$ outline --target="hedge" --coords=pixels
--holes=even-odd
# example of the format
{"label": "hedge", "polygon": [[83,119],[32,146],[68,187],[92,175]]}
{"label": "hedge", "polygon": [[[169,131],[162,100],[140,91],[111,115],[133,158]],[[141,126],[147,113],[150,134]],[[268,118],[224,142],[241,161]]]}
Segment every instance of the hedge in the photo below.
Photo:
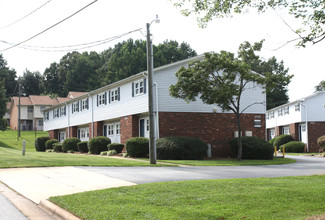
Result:
{"label": "hedge", "polygon": [[123,148],[124,148],[124,145],[123,144],[115,143],[110,143],[112,144],[108,144],[108,150],[114,150],[118,153],[117,154],[122,152]]}
{"label": "hedge", "polygon": [[325,152],[325,135],[323,136],[322,136],[317,139],[317,143],[321,149],[322,148]]}
{"label": "hedge", "polygon": [[144,137],[135,137],[128,140],[127,139],[126,145],[126,149],[128,156],[133,157],[147,157],[149,153],[149,139]]}
{"label": "hedge", "polygon": [[63,152],[67,152],[72,150],[74,151],[78,151],[78,147],[77,145],[80,141],[81,143],[80,139],[73,137],[69,138],[68,138],[64,140],[62,144],[62,148]]}
{"label": "hedge", "polygon": [[198,138],[192,137],[165,137],[157,140],[156,144],[157,148],[157,159],[181,160],[199,160],[204,159],[207,155],[207,153],[208,145]]}
{"label": "hedge", "polygon": [[103,151],[108,151],[108,147],[107,147],[111,142],[111,141],[108,137],[100,136],[91,139],[88,144],[88,149],[91,154],[99,154]]}
{"label": "hedge", "polygon": [[305,147],[305,143],[298,141],[293,141],[289,142],[281,146],[280,147],[280,151],[283,152],[283,147],[285,147],[285,152],[302,153],[304,152]]}
{"label": "hedge", "polygon": [[273,143],[273,146],[276,146],[279,150],[280,145],[281,147],[282,145],[287,143],[293,141],[293,139],[291,135],[287,134],[283,134],[277,137],[276,138]]}
{"label": "hedge", "polygon": [[[252,137],[251,137],[246,136],[242,137],[242,159],[255,159],[268,160],[272,160],[273,158],[274,149],[272,145],[268,142],[263,139],[256,137],[252,136]],[[235,138],[230,141],[231,148],[236,158],[238,154],[238,138]]]}
{"label": "hedge", "polygon": [[59,143],[54,143],[53,146],[53,151],[56,152],[62,152],[63,151],[62,147],[62,143],[58,142]]}
{"label": "hedge", "polygon": [[88,153],[88,141],[82,141],[78,143],[77,142],[78,150],[81,154],[82,153]]}
{"label": "hedge", "polygon": [[58,143],[59,141],[56,139],[50,139],[51,140],[47,140],[45,143],[45,148],[48,149],[53,149],[53,145],[54,143]]}
{"label": "hedge", "polygon": [[36,151],[40,151],[45,152],[46,148],[45,145],[46,141],[50,140],[50,137],[46,136],[41,136],[43,137],[37,137],[35,140],[35,149]]}

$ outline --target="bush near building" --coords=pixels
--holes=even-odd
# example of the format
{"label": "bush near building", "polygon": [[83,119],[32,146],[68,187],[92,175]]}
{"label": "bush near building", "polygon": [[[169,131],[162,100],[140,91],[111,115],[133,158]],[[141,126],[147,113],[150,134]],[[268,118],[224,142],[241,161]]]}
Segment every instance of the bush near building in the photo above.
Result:
{"label": "bush near building", "polygon": [[62,145],[63,144],[59,142],[54,144],[53,145],[53,151],[56,152],[63,152]]}
{"label": "bush near building", "polygon": [[133,157],[147,157],[149,153],[149,139],[144,137],[135,137],[128,140],[127,139],[126,145],[126,149],[128,156]]}
{"label": "bush near building", "polygon": [[279,147],[289,142],[293,141],[293,139],[291,135],[287,134],[281,134],[283,135],[279,135],[278,138],[277,136],[273,143],[273,146],[276,146],[279,150]]}
{"label": "bush near building", "polygon": [[45,143],[45,147],[48,151],[48,149],[53,149],[53,144],[58,143],[56,142],[60,142],[56,139],[49,139],[51,140],[47,140]]}
{"label": "bush near building", "polygon": [[124,146],[123,144],[115,143],[110,143],[112,144],[108,144],[108,150],[115,150],[117,154],[122,152],[122,151],[124,147]]}
{"label": "bush near building", "polygon": [[88,153],[88,141],[82,141],[78,143],[77,142],[78,150],[81,154],[82,153]]}
{"label": "bush near building", "polygon": [[298,141],[293,141],[289,142],[281,146],[280,147],[280,151],[283,152],[283,148],[285,148],[285,152],[302,153],[304,152],[305,147],[305,143]]}
{"label": "bush near building", "polygon": [[69,138],[68,138],[64,140],[62,144],[62,149],[64,153],[65,151],[65,153],[69,151],[71,152],[72,151],[78,151],[78,145],[77,145],[80,141],[81,143],[80,139],[73,137]]}
{"label": "bush near building", "polygon": [[43,137],[37,137],[35,140],[35,149],[36,151],[40,151],[45,152],[46,148],[45,145],[46,141],[50,140],[50,137],[46,136],[41,136]]}
{"label": "bush near building", "polygon": [[111,140],[107,137],[103,136],[99,136],[91,139],[88,144],[88,149],[91,154],[99,154],[103,151],[108,151],[108,147],[107,147],[111,142]]}
{"label": "bush near building", "polygon": [[323,136],[322,136],[317,139],[317,143],[322,150],[325,151],[325,135]]}
{"label": "bush near building", "polygon": [[158,159],[181,160],[199,160],[204,159],[207,155],[207,153],[208,145],[198,138],[192,137],[165,137],[157,140],[157,157]]}
{"label": "bush near building", "polygon": [[[263,139],[256,137],[251,136],[253,137],[244,136],[243,138],[242,136],[242,159],[251,159],[272,160],[273,158],[274,149],[272,145],[268,142]],[[230,141],[231,148],[236,158],[238,154],[238,138],[235,138]]]}

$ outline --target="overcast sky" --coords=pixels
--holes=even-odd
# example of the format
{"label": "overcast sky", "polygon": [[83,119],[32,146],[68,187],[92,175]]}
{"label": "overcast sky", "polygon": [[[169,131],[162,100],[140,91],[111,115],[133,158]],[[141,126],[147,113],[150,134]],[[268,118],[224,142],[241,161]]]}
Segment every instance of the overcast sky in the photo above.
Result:
{"label": "overcast sky", "polygon": [[[145,40],[145,25],[153,20],[157,14],[160,19],[160,24],[152,23],[151,28],[154,44],[158,44],[168,39],[187,43],[200,54],[204,52],[226,50],[232,52],[236,52],[240,43],[245,41],[254,42],[265,39],[264,48],[260,55],[266,59],[272,56],[284,61],[285,66],[289,68],[289,73],[295,75],[289,87],[289,95],[291,102],[314,93],[314,88],[321,80],[325,80],[324,67],[324,57],[325,41],[315,45],[309,45],[305,48],[296,48],[295,43],[289,44],[280,49],[274,50],[286,42],[297,37],[281,19],[280,16],[294,29],[300,28],[300,23],[288,15],[285,10],[271,11],[265,14],[256,14],[253,10],[247,14],[225,19],[215,19],[204,29],[199,28],[195,17],[185,17],[181,15],[179,9],[175,8],[170,0],[121,0],[117,1],[99,0],[74,16],[22,45],[45,47],[54,47],[81,44],[113,37],[141,28],[142,32],[138,31],[100,46],[78,51],[95,51],[100,52],[120,42],[129,38]],[[93,1],[92,0],[0,0],[0,51],[11,46],[2,42],[17,43],[21,42],[44,30],[67,17]],[[53,62],[59,62],[60,58],[68,52],[50,52],[53,48],[46,51],[27,50],[19,47],[0,52],[7,61],[9,66],[17,71],[17,75],[22,75],[26,68],[31,71],[39,71],[42,75],[44,71]],[[44,4],[40,9],[11,26],[6,27]]]}

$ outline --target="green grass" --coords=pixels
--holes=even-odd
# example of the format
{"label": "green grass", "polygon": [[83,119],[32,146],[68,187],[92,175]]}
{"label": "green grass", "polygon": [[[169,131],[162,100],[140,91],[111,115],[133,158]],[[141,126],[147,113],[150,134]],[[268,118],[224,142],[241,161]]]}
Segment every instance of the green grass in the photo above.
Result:
{"label": "green grass", "polygon": [[310,156],[319,155],[323,155],[323,153],[290,153],[286,152],[285,155],[298,156],[304,156],[305,155]]}
{"label": "green grass", "polygon": [[260,165],[274,165],[283,164],[294,163],[297,161],[292,159],[286,158],[273,158],[273,160],[243,160],[239,161],[235,159],[229,159],[209,160],[159,160],[160,162],[164,162],[181,165],[198,166],[239,166]]}
{"label": "green grass", "polygon": [[167,182],[146,184],[127,187],[123,187],[87,192],[64,196],[54,197],[50,198],[51,201],[68,210],[83,219],[95,220],[98,219],[245,219],[304,219],[309,216],[324,214],[325,189],[324,189],[325,175],[315,176],[268,178],[244,179],[187,181],[175,182]]}

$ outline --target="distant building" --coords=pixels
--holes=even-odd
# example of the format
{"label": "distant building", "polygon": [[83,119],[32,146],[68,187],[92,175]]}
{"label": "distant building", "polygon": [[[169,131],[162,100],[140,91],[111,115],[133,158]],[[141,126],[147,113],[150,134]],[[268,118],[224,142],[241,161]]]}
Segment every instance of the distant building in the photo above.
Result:
{"label": "distant building", "polygon": [[[288,103],[269,110],[267,111],[266,120],[267,135],[268,139],[271,139],[282,134],[290,134],[295,140],[300,141],[306,143],[306,151],[313,152],[317,152],[320,150],[317,144],[317,138],[325,134],[325,92],[318,92],[314,94],[293,102]],[[307,147],[307,142],[308,144],[308,150]]]}
{"label": "distant building", "polygon": [[[132,137],[149,137],[148,94],[148,83],[147,72],[145,71],[82,95],[44,110],[44,131],[48,131],[51,138],[55,138],[61,141],[69,137],[77,137],[83,141],[99,136],[106,136],[116,143],[124,143]],[[175,74],[181,66],[187,66],[188,62],[199,59],[203,59],[203,55],[156,68],[154,72],[154,93],[155,129],[158,137],[180,136],[198,137],[211,146],[213,156],[229,156],[230,150],[229,141],[238,133],[235,114],[228,112],[223,112],[218,106],[205,104],[199,98],[197,101],[188,103],[183,100],[171,97],[169,93],[169,86],[178,82]],[[244,111],[241,118],[243,135],[265,138],[265,116],[266,110],[264,105],[254,105]],[[241,103],[242,109],[255,102],[265,102],[266,98],[265,94],[260,86],[252,84],[243,93]]]}

